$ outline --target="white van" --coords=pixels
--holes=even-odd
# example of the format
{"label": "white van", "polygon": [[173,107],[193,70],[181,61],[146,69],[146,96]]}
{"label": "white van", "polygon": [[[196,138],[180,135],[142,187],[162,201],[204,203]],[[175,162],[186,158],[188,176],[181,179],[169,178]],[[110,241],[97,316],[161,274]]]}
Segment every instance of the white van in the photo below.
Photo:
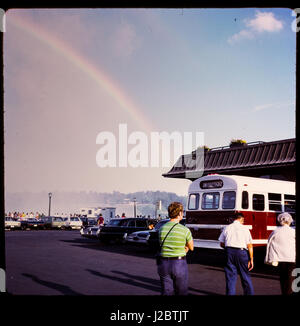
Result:
{"label": "white van", "polygon": [[78,217],[68,217],[64,218],[64,220],[65,223],[64,228],[69,229],[81,229],[82,226],[82,222],[80,218]]}

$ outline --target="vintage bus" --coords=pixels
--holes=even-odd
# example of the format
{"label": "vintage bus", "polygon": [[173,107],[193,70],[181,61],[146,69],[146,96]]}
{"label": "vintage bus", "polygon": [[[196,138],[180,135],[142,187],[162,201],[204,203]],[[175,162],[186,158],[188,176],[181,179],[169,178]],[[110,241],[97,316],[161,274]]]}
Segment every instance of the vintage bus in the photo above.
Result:
{"label": "vintage bus", "polygon": [[242,212],[245,218],[244,224],[248,227],[251,233],[253,241],[253,246],[263,246],[267,244],[267,240],[270,234],[278,225],[276,217],[283,212],[289,212],[295,221],[295,182],[277,180],[233,175],[219,175],[215,174],[202,177],[190,183],[186,211],[186,226],[191,230],[194,240],[194,246],[196,247],[221,249],[218,239],[222,229],[233,221],[233,216],[238,212]]}

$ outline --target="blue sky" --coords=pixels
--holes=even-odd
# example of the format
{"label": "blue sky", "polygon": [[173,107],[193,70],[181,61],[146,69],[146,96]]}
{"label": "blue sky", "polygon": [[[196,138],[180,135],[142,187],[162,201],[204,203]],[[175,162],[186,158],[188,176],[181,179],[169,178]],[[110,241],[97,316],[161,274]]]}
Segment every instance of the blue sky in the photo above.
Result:
{"label": "blue sky", "polygon": [[97,134],[104,130],[116,133],[119,123],[127,123],[131,131],[140,130],[129,115],[119,107],[118,103],[85,74],[46,44],[14,25],[14,16],[19,16],[65,44],[94,66],[105,72],[136,106],[155,131],[204,132],[204,143],[210,147],[227,146],[232,138],[242,138],[248,141],[269,141],[295,137],[295,44],[296,36],[291,27],[294,18],[288,9],[250,9],[143,9],[11,10],[7,13],[7,27],[4,36],[5,143],[6,191],[78,190],[111,191],[165,190],[185,194],[190,181],[165,179],[160,175],[169,168],[99,168],[95,163],[97,148],[95,141]]}

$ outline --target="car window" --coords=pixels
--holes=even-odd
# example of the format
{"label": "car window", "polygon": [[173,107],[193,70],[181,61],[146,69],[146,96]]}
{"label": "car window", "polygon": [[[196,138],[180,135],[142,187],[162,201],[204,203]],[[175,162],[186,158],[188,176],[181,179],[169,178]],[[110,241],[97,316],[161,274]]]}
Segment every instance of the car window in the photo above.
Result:
{"label": "car window", "polygon": [[60,217],[56,217],[58,218],[54,218],[53,221],[56,221],[59,222],[64,220]]}
{"label": "car window", "polygon": [[127,219],[123,220],[121,220],[119,226],[128,226],[129,220]]}
{"label": "car window", "polygon": [[147,228],[148,226],[148,224],[146,220],[137,220],[136,222],[136,226],[139,227]]}
{"label": "car window", "polygon": [[137,221],[135,220],[130,220],[127,225],[129,227],[135,227]]}
{"label": "car window", "polygon": [[118,226],[122,224],[120,223],[125,221],[120,220],[111,220],[108,225],[111,226]]}

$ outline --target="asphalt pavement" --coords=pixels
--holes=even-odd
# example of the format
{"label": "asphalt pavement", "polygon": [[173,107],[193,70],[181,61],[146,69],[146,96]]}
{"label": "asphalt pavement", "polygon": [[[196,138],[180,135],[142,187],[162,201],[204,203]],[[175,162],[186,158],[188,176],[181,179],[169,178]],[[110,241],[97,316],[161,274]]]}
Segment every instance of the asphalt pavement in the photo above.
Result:
{"label": "asphalt pavement", "polygon": [[[154,296],[160,295],[160,283],[153,254],[144,247],[124,244],[103,244],[95,239],[89,239],[82,237],[78,231],[35,230],[31,231],[5,231],[6,260],[6,289],[9,294],[16,295],[112,295],[120,296],[125,295],[137,295]],[[222,250],[198,249],[188,254],[189,284],[189,295],[210,295],[221,296],[225,295],[225,279],[223,267],[224,261],[224,254]],[[280,289],[278,269],[263,264],[264,250],[255,251],[255,266],[251,274],[256,295],[280,295]],[[239,278],[237,284],[237,294],[243,294]]]}

